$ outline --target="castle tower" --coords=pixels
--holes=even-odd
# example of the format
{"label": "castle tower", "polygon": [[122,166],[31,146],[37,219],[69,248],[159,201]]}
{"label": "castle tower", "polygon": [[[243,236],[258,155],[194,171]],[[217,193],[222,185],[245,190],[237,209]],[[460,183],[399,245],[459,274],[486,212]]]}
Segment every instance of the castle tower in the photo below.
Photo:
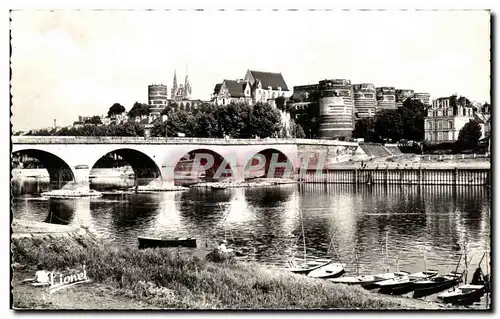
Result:
{"label": "castle tower", "polygon": [[343,79],[321,80],[318,86],[320,95],[319,102],[320,121],[319,132],[319,138],[334,139],[344,137],[351,137],[354,126],[353,116],[354,112],[354,105],[353,92],[350,80]]}

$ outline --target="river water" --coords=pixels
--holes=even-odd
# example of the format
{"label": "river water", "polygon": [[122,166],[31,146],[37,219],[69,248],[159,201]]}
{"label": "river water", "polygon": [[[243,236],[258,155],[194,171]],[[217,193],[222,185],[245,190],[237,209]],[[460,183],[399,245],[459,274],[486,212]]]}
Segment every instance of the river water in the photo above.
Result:
{"label": "river water", "polygon": [[[302,258],[304,254],[303,240],[297,240],[303,224],[306,239],[307,258],[324,258],[332,255],[345,264],[346,272],[352,274],[357,267],[360,274],[380,273],[385,268],[382,247],[388,247],[387,264],[391,270],[420,271],[424,269],[436,269],[443,273],[455,271],[465,242],[468,248],[469,281],[485,250],[489,249],[490,235],[490,195],[485,187],[419,186],[368,186],[303,184],[261,188],[216,190],[194,189],[187,191],[145,194],[107,195],[97,199],[44,199],[32,196],[13,198],[13,217],[56,223],[86,225],[102,237],[117,244],[138,245],[137,236],[196,237],[201,251],[215,239],[232,238],[242,247],[253,249],[255,253],[251,260],[282,266],[294,255]],[[484,307],[486,302],[484,297],[478,306]],[[464,269],[463,257],[458,270]],[[334,248],[329,251],[330,241]],[[481,267],[486,271],[484,260]]]}

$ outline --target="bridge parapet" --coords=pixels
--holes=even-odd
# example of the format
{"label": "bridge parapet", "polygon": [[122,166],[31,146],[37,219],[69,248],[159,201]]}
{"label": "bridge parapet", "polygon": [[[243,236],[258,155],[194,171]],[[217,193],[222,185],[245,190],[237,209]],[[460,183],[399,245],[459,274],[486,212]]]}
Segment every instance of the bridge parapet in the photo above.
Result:
{"label": "bridge parapet", "polygon": [[147,144],[184,145],[190,144],[199,145],[292,145],[296,144],[313,145],[344,146],[358,146],[357,142],[346,142],[334,140],[300,139],[287,138],[287,139],[276,138],[256,139],[231,139],[209,138],[153,137],[107,137],[94,136],[90,137],[86,136],[12,136],[12,143],[15,144]]}
{"label": "bridge parapet", "polygon": [[320,139],[295,139],[296,143],[296,144],[307,145],[316,145],[337,146],[353,146],[357,147],[359,145],[358,142],[349,142],[336,140]]}

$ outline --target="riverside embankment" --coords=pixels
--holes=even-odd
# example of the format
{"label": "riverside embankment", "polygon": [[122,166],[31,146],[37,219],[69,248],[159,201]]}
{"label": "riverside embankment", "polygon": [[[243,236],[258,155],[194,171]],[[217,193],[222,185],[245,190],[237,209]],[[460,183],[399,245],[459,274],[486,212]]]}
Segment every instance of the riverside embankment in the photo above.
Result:
{"label": "riverside embankment", "polygon": [[[360,288],[334,284],[326,281],[293,274],[275,267],[231,260],[217,263],[199,257],[195,254],[166,249],[141,249],[109,245],[84,229],[66,226],[56,226],[16,220],[13,226],[12,246],[13,274],[13,306],[17,309],[29,308],[56,309],[153,309],[157,308],[180,309],[453,309],[448,306],[436,303],[374,294]],[[86,267],[87,275],[91,282],[71,287],[53,294],[48,293],[46,289],[21,283],[23,279],[33,276],[36,265],[41,265],[44,269],[62,273]]]}

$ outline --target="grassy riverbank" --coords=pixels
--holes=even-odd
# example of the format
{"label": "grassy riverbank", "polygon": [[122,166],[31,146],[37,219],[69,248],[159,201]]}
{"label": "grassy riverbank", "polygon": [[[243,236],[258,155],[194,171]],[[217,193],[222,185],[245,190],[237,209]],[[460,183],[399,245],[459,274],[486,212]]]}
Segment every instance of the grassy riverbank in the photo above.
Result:
{"label": "grassy riverbank", "polygon": [[[174,250],[158,249],[139,250],[131,247],[120,247],[107,244],[90,237],[52,238],[22,237],[12,239],[12,247],[14,267],[13,288],[13,302],[15,308],[81,309],[85,308],[136,309],[160,308],[195,309],[317,309],[321,308],[352,309],[440,309],[441,305],[422,301],[384,296],[371,293],[361,288],[336,285],[326,281],[293,274],[276,268],[250,263],[228,261],[216,263],[187,254],[178,253]],[[21,284],[22,279],[33,276],[37,264],[41,264],[44,269],[64,273],[72,269],[79,270],[85,263],[88,277],[93,282],[76,286],[51,295],[42,288]]]}

